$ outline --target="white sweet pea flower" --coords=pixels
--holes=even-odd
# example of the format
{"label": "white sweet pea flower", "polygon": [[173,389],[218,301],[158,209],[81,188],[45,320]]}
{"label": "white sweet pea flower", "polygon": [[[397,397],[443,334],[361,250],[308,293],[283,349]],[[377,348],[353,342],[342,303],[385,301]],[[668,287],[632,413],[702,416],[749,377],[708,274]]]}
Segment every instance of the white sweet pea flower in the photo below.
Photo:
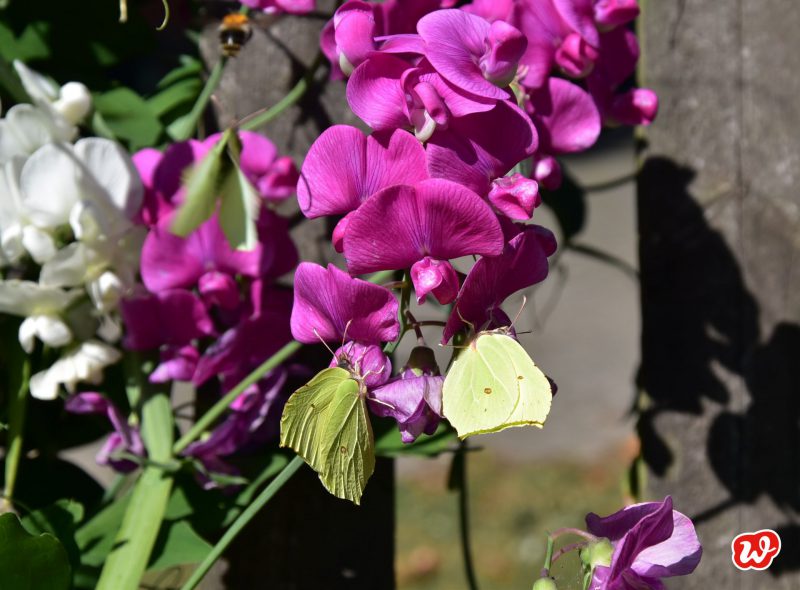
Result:
{"label": "white sweet pea flower", "polygon": [[28,104],[20,104],[12,107],[0,122],[0,163],[5,162],[15,156],[28,156],[41,146],[54,141],[71,141],[77,135],[77,128],[67,122],[58,115],[42,107]]}
{"label": "white sweet pea flower", "polygon": [[0,282],[0,312],[26,318],[19,330],[19,340],[26,352],[32,352],[35,336],[47,344],[56,347],[64,346],[72,340],[72,333],[61,317],[65,310],[81,296],[81,290],[66,291],[62,289],[45,287],[31,281],[9,280]]}
{"label": "white sweet pea flower", "polygon": [[49,78],[29,68],[20,61],[14,60],[14,67],[26,91],[30,97],[37,105],[50,108],[72,126],[80,123],[88,114],[92,108],[91,94],[86,86],[77,82],[70,82],[60,87]]}
{"label": "white sweet pea flower", "polygon": [[61,385],[65,386],[68,391],[73,392],[80,381],[95,385],[99,385],[102,381],[102,373],[104,368],[115,363],[121,358],[121,354],[117,349],[96,340],[90,340],[82,343],[76,348],[64,355],[49,368],[32,376],[30,380],[30,391],[34,398],[45,400],[52,400],[57,398]]}

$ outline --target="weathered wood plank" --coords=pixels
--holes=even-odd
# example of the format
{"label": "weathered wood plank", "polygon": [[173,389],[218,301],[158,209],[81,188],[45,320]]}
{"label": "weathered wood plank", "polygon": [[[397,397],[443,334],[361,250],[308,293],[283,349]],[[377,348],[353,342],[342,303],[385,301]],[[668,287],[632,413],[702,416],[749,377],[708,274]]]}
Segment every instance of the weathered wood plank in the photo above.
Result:
{"label": "weathered wood plank", "polygon": [[[795,76],[800,58],[800,4],[787,0],[660,0],[647,3],[643,20],[644,82],[658,92],[663,103],[660,117],[646,135],[648,144],[639,185],[639,215],[643,318],[641,384],[650,402],[640,421],[645,454],[651,469],[650,496],[672,494],[681,510],[700,519],[698,529],[706,550],[697,574],[674,584],[679,588],[787,589],[800,587],[800,347],[800,298],[794,292],[800,240],[800,193],[797,188],[800,153],[800,78]],[[773,527],[783,534],[784,547],[771,573],[739,573],[730,562],[730,541],[739,532]]]}

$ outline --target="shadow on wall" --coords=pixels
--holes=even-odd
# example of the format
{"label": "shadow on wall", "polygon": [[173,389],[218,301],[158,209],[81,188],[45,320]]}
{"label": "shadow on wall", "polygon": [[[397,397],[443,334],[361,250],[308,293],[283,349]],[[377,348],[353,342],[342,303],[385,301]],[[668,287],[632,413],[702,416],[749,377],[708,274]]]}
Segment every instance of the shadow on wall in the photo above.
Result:
{"label": "shadow on wall", "polygon": [[[730,395],[714,364],[743,379],[750,400],[740,414],[729,407],[717,415],[707,433],[706,452],[713,472],[729,494],[728,500],[691,517],[700,523],[744,503],[752,503],[765,493],[783,511],[800,511],[800,325],[779,323],[765,340],[760,337],[758,304],[744,284],[739,264],[720,233],[708,226],[702,209],[687,191],[695,172],[664,158],[648,158],[639,177],[640,257],[648,262],[642,266],[642,362],[637,378],[640,389],[646,391],[652,403],[640,413],[638,426],[645,461],[656,476],[663,476],[676,459],[653,423],[661,412],[680,412],[701,416],[708,401],[727,407]],[[763,523],[779,532],[787,549],[800,547],[800,527],[786,522]],[[800,569],[800,550],[784,551],[771,573]]]}

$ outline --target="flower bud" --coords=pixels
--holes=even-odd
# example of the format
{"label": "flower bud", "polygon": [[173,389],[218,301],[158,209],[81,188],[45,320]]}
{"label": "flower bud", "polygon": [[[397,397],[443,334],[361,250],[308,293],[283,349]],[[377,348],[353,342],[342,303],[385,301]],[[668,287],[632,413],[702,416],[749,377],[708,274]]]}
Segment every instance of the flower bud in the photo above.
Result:
{"label": "flower bud", "polygon": [[54,109],[58,112],[68,121],[74,125],[78,124],[83,121],[90,111],[92,107],[92,98],[88,89],[84,84],[77,82],[69,82],[61,87],[59,98],[53,104]]}
{"label": "flower bud", "polygon": [[577,33],[570,33],[563,41],[561,45],[556,52],[555,60],[559,67],[569,76],[576,78],[581,78],[586,76],[591,72],[598,57],[598,53],[596,49],[590,45]]}
{"label": "flower bud", "polygon": [[527,39],[521,31],[504,21],[499,20],[492,23],[485,43],[486,48],[484,54],[480,57],[479,66],[485,78],[499,87],[506,87],[512,82],[517,72],[519,62],[527,47]]}
{"label": "flower bud", "polygon": [[616,96],[610,105],[609,114],[615,121],[624,125],[650,125],[657,115],[659,103],[657,94],[651,90],[642,88],[637,88]]}
{"label": "flower bud", "polygon": [[372,6],[363,2],[348,2],[336,12],[334,17],[335,39],[341,69],[346,76],[352,74],[353,70],[364,61],[375,48],[374,40],[376,29],[376,25],[373,13]]}
{"label": "flower bud", "polygon": [[488,196],[489,200],[496,209],[511,219],[520,221],[530,219],[533,213],[534,208],[541,204],[537,182],[516,173],[511,176],[503,177],[494,180]]}
{"label": "flower bud", "polygon": [[411,352],[408,360],[401,374],[404,377],[428,375],[433,376],[441,375],[437,364],[434,351],[428,347],[424,346],[417,346]]}
{"label": "flower bud", "polygon": [[534,178],[538,181],[539,185],[548,190],[555,190],[562,184],[562,175],[561,168],[557,160],[551,156],[545,156],[535,163],[533,174]]}
{"label": "flower bud", "polygon": [[452,302],[456,297],[459,287],[458,277],[450,262],[426,257],[411,266],[411,276],[417,298],[419,304],[424,303],[428,294],[432,293],[439,303],[443,305]]}
{"label": "flower bud", "polygon": [[350,212],[337,223],[333,231],[332,238],[333,246],[337,253],[343,253],[344,249],[344,239],[349,219],[353,212]]}
{"label": "flower bud", "polygon": [[555,582],[552,578],[540,578],[533,584],[532,590],[559,590]]}
{"label": "flower bud", "polygon": [[592,569],[598,566],[608,566],[612,563],[613,547],[608,538],[602,538],[589,544],[580,551],[580,555],[582,562]]}

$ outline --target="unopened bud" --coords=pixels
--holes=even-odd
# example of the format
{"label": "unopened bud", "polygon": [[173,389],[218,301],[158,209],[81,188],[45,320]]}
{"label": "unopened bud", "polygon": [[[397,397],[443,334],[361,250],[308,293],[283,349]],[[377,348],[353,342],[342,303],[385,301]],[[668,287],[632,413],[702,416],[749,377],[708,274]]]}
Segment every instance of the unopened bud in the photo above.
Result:
{"label": "unopened bud", "polygon": [[559,590],[555,582],[552,578],[539,578],[534,584],[532,590]]}
{"label": "unopened bud", "polygon": [[613,547],[610,541],[604,537],[596,541],[591,543],[580,551],[580,555],[581,559],[589,568],[593,569],[598,566],[608,566],[612,563]]}

